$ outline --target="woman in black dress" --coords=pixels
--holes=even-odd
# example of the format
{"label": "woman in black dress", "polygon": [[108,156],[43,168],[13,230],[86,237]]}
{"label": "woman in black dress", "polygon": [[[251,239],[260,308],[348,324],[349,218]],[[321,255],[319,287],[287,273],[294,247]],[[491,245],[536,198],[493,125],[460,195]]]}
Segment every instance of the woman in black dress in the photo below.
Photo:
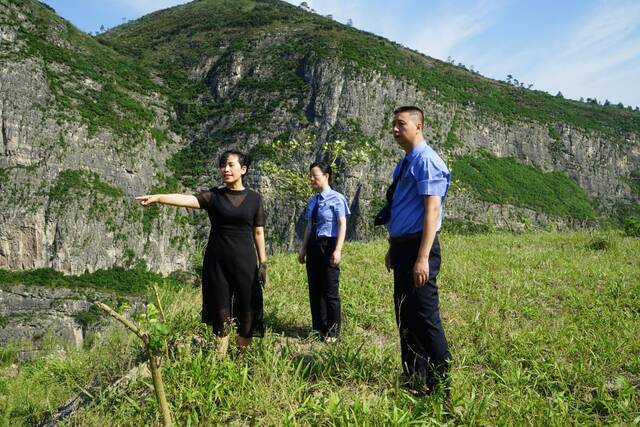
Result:
{"label": "woman in black dress", "polygon": [[219,169],[225,186],[204,191],[194,195],[170,194],[147,195],[136,197],[143,206],[157,203],[181,207],[201,209],[207,210],[212,226],[204,257],[202,290],[203,300],[202,321],[213,326],[213,331],[218,336],[217,351],[224,354],[228,346],[229,327],[232,322],[236,324],[238,336],[238,344],[241,350],[249,345],[253,336],[262,336],[264,331],[263,322],[263,301],[261,284],[266,280],[266,257],[264,233],[265,218],[261,198],[259,194],[244,187],[242,179],[247,170],[251,160],[243,153],[236,150],[229,150],[222,154],[219,161]]}

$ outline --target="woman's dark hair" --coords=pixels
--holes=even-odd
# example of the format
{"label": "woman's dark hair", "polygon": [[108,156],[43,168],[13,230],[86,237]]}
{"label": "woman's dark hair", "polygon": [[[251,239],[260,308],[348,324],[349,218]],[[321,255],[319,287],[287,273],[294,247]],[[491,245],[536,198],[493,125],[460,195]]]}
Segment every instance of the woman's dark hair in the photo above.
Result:
{"label": "woman's dark hair", "polygon": [[329,182],[331,181],[332,173],[332,171],[331,166],[324,162],[314,162],[310,165],[309,169],[310,171],[315,167],[319,168],[322,172],[322,173],[330,175],[329,176]]}
{"label": "woman's dark hair", "polygon": [[219,167],[224,167],[228,160],[229,156],[234,155],[238,157],[238,161],[241,167],[246,165],[247,171],[251,162],[250,156],[238,150],[232,149],[226,151],[222,153],[219,159]]}

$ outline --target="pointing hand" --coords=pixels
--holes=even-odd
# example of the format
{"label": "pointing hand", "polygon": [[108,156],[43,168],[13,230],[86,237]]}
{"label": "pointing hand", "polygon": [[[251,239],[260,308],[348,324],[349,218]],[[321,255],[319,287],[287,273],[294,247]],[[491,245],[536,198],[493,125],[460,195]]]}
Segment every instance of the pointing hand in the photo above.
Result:
{"label": "pointing hand", "polygon": [[144,196],[139,196],[135,197],[135,201],[136,199],[141,205],[145,207],[151,204],[157,203],[159,201],[159,197],[156,195],[142,195]]}

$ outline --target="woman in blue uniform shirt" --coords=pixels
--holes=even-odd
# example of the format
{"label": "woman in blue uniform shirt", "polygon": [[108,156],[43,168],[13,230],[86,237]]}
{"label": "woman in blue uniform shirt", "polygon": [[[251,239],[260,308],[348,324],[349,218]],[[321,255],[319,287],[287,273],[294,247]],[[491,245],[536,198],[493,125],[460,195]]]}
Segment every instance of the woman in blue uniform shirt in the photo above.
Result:
{"label": "woman in blue uniform shirt", "polygon": [[318,192],[309,200],[306,211],[307,226],[305,230],[303,243],[299,253],[299,263],[306,263],[313,330],[327,342],[335,342],[339,336],[341,324],[339,289],[339,265],[341,261],[341,252],[346,233],[346,216],[351,215],[345,196],[330,188],[331,167],[323,162],[315,162],[310,165],[310,178],[312,186]]}

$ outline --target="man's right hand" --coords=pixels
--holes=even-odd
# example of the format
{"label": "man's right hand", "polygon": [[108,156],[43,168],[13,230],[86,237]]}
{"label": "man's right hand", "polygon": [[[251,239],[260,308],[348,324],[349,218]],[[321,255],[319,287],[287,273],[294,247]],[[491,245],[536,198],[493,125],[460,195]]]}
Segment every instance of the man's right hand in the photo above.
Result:
{"label": "man's right hand", "polygon": [[298,260],[300,264],[304,264],[305,263],[306,255],[306,251],[303,251],[301,250],[298,255]]}
{"label": "man's right hand", "polygon": [[391,263],[390,255],[389,251],[388,251],[385,256],[385,266],[387,270],[387,272],[390,272],[393,268],[392,264]]}

